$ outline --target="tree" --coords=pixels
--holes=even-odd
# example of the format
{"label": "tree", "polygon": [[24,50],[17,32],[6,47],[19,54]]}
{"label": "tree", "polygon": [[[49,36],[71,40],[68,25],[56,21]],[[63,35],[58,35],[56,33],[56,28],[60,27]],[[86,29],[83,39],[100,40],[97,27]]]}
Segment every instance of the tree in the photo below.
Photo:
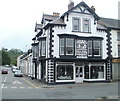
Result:
{"label": "tree", "polygon": [[10,65],[11,60],[8,54],[8,49],[2,48],[2,53],[1,51],[2,55],[2,65]]}

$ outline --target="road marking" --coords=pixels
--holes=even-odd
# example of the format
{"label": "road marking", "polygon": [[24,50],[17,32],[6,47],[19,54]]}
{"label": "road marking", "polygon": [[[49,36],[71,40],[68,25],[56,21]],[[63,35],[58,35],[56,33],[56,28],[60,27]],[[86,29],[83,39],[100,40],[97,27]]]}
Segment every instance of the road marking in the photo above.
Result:
{"label": "road marking", "polygon": [[32,89],[32,87],[28,87],[28,89]]}
{"label": "road marking", "polygon": [[1,88],[5,87],[4,86],[4,84],[2,84]]}
{"label": "road marking", "polygon": [[3,87],[5,89],[9,87]]}
{"label": "road marking", "polygon": [[22,79],[28,83],[30,85],[35,88],[39,88],[27,80],[23,78]]}
{"label": "road marking", "polygon": [[21,87],[19,88],[24,89],[26,87]]}
{"label": "road marking", "polygon": [[14,81],[13,84],[22,84],[22,83],[18,81]]}
{"label": "road marking", "polygon": [[18,88],[16,87],[10,87],[13,88]]}
{"label": "road marking", "polygon": [[7,79],[7,78],[6,76],[3,82],[5,83]]}

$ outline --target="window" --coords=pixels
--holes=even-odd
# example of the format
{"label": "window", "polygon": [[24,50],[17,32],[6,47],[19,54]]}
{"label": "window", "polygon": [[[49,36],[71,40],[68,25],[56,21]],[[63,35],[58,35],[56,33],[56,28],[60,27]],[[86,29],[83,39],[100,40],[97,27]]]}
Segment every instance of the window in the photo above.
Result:
{"label": "window", "polygon": [[118,41],[120,41],[120,31],[119,33],[118,31],[117,36]]}
{"label": "window", "polygon": [[101,56],[101,50],[102,52],[101,47],[101,41],[97,40],[99,41],[95,40],[89,40],[88,43],[88,55],[89,57],[96,56]]}
{"label": "window", "polygon": [[74,55],[74,39],[72,38],[60,38],[60,55]]}
{"label": "window", "polygon": [[44,56],[45,56],[46,51],[45,53],[46,49],[46,41],[44,40],[45,41],[41,41],[41,46],[42,44],[41,49],[41,55]]}
{"label": "window", "polygon": [[60,41],[60,55],[64,55],[64,38],[61,38]]}
{"label": "window", "polygon": [[83,19],[83,32],[90,32],[90,19]]}
{"label": "window", "polygon": [[57,68],[57,80],[73,80],[73,65],[58,65]]}
{"label": "window", "polygon": [[120,57],[120,45],[118,45],[118,57]]}
{"label": "window", "polygon": [[104,77],[104,66],[91,66],[90,68],[91,74],[90,72],[91,76],[90,74],[90,79],[103,79]]}
{"label": "window", "polygon": [[73,55],[74,53],[74,39],[70,38],[66,38],[66,55]]}
{"label": "window", "polygon": [[73,31],[79,32],[80,30],[80,19],[78,18],[73,18]]}
{"label": "window", "polygon": [[96,56],[100,56],[100,41],[93,41],[93,55]]}
{"label": "window", "polygon": [[92,41],[88,41],[88,56],[92,56]]}

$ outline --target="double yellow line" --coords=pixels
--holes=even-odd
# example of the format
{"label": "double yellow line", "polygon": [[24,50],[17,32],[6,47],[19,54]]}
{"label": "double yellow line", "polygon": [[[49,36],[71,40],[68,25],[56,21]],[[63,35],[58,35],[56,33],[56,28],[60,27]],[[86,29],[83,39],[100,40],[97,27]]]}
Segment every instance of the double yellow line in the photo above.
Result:
{"label": "double yellow line", "polygon": [[22,79],[34,88],[39,88],[24,78],[22,78]]}

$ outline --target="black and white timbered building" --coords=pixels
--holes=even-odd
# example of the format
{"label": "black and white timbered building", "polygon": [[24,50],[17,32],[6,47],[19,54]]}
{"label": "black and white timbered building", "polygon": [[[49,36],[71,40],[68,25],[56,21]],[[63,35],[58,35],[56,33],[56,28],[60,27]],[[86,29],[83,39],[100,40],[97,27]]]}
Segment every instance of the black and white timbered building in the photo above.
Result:
{"label": "black and white timbered building", "polygon": [[112,58],[111,54],[112,50],[111,49],[111,35],[110,30],[101,19],[95,12],[95,9],[92,5],[91,9],[85,2],[81,2],[75,6],[74,7],[74,2],[71,1],[68,6],[68,11],[61,15],[61,17],[59,13],[53,13],[53,15],[43,14],[42,21],[41,19],[41,24],[36,24],[35,28],[36,36],[31,40],[33,40],[32,47],[32,63],[30,75],[31,77],[39,80],[44,82],[48,84],[67,83],[91,82],[106,81],[111,81],[112,77]]}

